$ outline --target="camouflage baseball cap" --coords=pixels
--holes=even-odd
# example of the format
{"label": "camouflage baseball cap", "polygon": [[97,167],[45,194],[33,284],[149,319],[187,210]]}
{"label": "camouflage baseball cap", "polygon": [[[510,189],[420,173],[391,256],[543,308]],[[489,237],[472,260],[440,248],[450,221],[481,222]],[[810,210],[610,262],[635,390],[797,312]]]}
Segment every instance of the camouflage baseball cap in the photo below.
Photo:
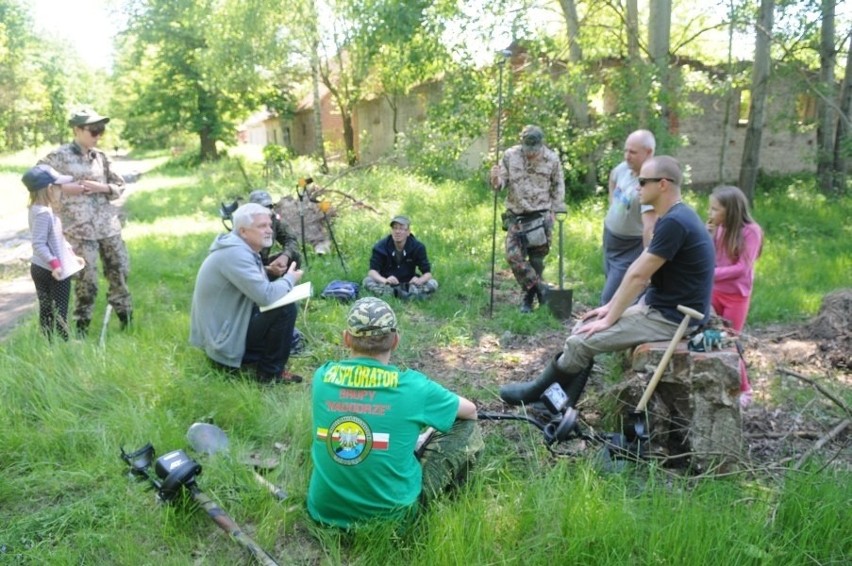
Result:
{"label": "camouflage baseball cap", "polygon": [[530,125],[526,125],[521,132],[521,141],[524,146],[531,149],[536,149],[542,145],[544,135],[542,130],[538,126]]}
{"label": "camouflage baseball cap", "polygon": [[377,336],[388,335],[397,331],[397,322],[394,312],[386,302],[376,297],[368,297],[357,300],[350,310],[346,320],[349,333],[356,337]]}
{"label": "camouflage baseball cap", "polygon": [[69,126],[76,127],[98,123],[106,124],[110,121],[110,117],[100,116],[97,112],[90,108],[80,108],[73,111],[68,122]]}
{"label": "camouflage baseball cap", "polygon": [[250,193],[249,198],[250,202],[259,204],[263,206],[268,207],[273,204],[272,198],[268,192],[263,190],[255,190]]}

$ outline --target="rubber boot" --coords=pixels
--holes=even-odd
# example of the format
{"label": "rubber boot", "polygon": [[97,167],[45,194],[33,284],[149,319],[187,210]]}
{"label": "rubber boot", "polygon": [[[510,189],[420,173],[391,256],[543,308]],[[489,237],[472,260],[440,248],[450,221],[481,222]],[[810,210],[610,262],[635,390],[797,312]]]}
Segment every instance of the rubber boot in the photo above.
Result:
{"label": "rubber boot", "polygon": [[540,306],[544,306],[547,302],[547,299],[549,291],[549,287],[543,281],[539,281],[533,289],[536,297],[537,297]]}
{"label": "rubber boot", "polygon": [[520,308],[520,312],[525,314],[527,313],[531,313],[533,309],[533,302],[536,295],[536,287],[532,287],[524,293],[521,303]]}
{"label": "rubber boot", "polygon": [[593,365],[593,361],[583,370],[576,374],[567,373],[557,366],[557,361],[561,353],[555,355],[551,361],[534,381],[519,383],[513,383],[505,385],[500,389],[500,398],[509,405],[528,404],[538,401],[543,393],[552,383],[556,382],[562,387],[569,399],[569,406],[574,407],[585,387]]}

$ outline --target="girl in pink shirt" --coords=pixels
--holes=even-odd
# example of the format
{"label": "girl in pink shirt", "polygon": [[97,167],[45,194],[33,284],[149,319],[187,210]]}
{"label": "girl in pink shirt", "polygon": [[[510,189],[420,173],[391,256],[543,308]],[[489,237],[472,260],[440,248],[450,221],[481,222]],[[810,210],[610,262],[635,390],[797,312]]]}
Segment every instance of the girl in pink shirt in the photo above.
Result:
{"label": "girl in pink shirt", "polygon": [[[716,263],[711,302],[714,311],[721,317],[731,322],[732,328],[738,333],[742,331],[748,313],[754,277],[754,265],[761,252],[763,235],[760,227],[752,218],[749,212],[747,199],[739,188],[732,186],[719,186],[711,193],[708,227],[713,237],[716,251]],[[747,405],[751,389],[743,362],[741,360],[741,390],[746,396],[740,398]]]}

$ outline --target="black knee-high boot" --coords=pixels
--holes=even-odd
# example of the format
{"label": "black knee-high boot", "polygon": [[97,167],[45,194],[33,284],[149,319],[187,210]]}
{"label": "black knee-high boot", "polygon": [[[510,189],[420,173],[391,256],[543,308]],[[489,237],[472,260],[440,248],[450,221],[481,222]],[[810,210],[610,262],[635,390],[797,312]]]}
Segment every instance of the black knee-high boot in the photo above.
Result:
{"label": "black knee-high boot", "polygon": [[592,362],[587,368],[576,374],[568,373],[558,367],[557,360],[561,354],[556,354],[536,379],[528,382],[505,384],[500,390],[500,398],[509,405],[529,404],[538,401],[545,390],[553,383],[559,383],[568,397],[570,406],[575,406],[584,389],[592,368]]}

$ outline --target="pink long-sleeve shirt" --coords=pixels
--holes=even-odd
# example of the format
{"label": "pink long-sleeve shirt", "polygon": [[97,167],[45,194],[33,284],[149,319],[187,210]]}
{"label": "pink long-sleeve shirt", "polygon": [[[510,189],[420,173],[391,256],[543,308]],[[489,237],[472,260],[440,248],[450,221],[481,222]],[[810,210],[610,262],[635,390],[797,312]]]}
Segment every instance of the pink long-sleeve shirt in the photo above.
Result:
{"label": "pink long-sleeve shirt", "polygon": [[714,276],[714,290],[723,293],[736,294],[744,296],[750,296],[753,287],[754,273],[754,264],[761,250],[763,234],[761,229],[755,222],[743,225],[743,247],[738,259],[735,263],[728,255],[722,244],[724,233],[724,228],[720,227],[715,234],[714,242],[716,251],[716,264]]}

